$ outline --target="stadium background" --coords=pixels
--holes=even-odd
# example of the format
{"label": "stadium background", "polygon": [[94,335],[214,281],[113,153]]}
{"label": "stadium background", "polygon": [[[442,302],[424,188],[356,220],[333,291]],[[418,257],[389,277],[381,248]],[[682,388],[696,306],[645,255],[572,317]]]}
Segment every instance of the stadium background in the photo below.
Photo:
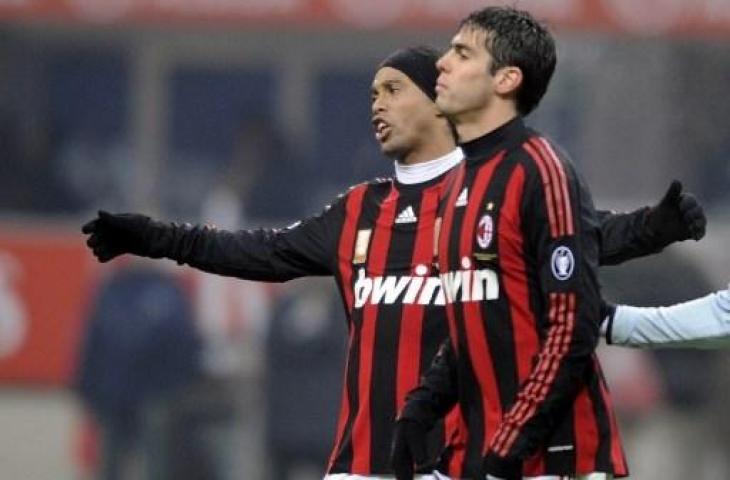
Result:
{"label": "stadium background", "polygon": [[[281,287],[211,279],[166,262],[117,262],[99,267],[85,250],[78,227],[99,209],[143,212],[174,220],[215,223],[228,228],[263,225],[280,226],[315,212],[350,184],[393,169],[378,153],[369,122],[369,84],[377,62],[396,47],[424,43],[444,48],[460,16],[485,3],[472,0],[0,0],[0,479],[89,479],[98,460],[94,432],[73,388],[81,344],[101,286],[125,268],[152,268],[182,284],[197,326],[223,360],[208,369],[234,387],[232,408],[221,414],[203,395],[189,395],[190,410],[227,432],[208,445],[234,454],[221,463],[233,479],[279,478],[270,463],[293,462],[293,478],[306,479],[321,475],[332,439],[339,399],[345,332],[331,282],[300,281]],[[725,286],[730,278],[730,133],[730,1],[726,0],[526,0],[517,3],[552,25],[559,39],[559,66],[550,91],[530,122],[564,144],[588,180],[598,206],[620,210],[656,201],[673,178],[680,178],[704,203],[710,222],[705,240],[671,247],[660,257],[604,271],[607,298],[646,305],[681,301]],[[675,352],[656,354],[600,348],[618,408],[634,478],[730,478],[730,425],[723,400],[730,394],[729,353]]]}

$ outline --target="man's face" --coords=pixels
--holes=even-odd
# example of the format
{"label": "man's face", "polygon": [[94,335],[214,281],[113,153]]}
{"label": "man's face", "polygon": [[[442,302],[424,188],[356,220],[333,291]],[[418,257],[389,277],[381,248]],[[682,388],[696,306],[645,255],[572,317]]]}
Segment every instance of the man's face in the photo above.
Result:
{"label": "man's face", "polygon": [[440,72],[437,82],[436,90],[437,94],[436,104],[446,116],[457,120],[461,117],[484,109],[489,106],[494,95],[494,77],[490,72],[492,57],[486,49],[485,42],[488,34],[483,30],[465,26],[453,37],[449,50],[438,60],[437,65]]}
{"label": "man's face", "polygon": [[389,67],[383,67],[377,71],[372,83],[371,92],[372,122],[377,140],[383,153],[391,158],[404,159],[413,151],[429,140],[429,136],[439,121],[439,113],[435,105],[431,100],[407,75],[396,69]]}

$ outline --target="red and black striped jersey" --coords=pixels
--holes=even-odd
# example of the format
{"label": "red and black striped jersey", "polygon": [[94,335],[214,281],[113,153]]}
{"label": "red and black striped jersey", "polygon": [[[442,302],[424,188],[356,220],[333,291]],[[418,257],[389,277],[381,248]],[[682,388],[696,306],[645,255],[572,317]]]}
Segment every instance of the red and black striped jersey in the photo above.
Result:
{"label": "red and black striped jersey", "polygon": [[609,397],[594,351],[600,331],[600,293],[597,278],[601,230],[590,196],[565,155],[538,133],[528,130],[519,117],[491,133],[463,146],[467,158],[452,174],[441,208],[442,221],[437,256],[444,290],[455,367],[454,383],[466,426],[465,459],[447,459],[452,466],[461,462],[460,476],[475,476],[480,469],[495,475],[521,468],[525,475],[574,475],[600,471],[623,477],[627,472]]}
{"label": "red and black striped jersey", "polygon": [[[406,393],[415,387],[429,365],[441,342],[447,335],[443,290],[433,264],[435,249],[434,229],[442,187],[442,177],[423,184],[403,185],[392,181],[372,182],[355,187],[343,200],[344,217],[338,242],[336,276],[348,315],[349,345],[342,405],[339,418],[335,444],[328,468],[328,473],[383,474],[392,473],[389,459],[394,421],[405,400]],[[445,430],[441,425],[432,435],[432,446],[438,450],[443,444]]]}
{"label": "red and black striped jersey", "polygon": [[[207,272],[251,280],[278,282],[306,276],[334,276],[344,303],[349,335],[342,404],[334,446],[328,467],[329,473],[390,474],[389,456],[393,424],[408,391],[417,385],[442,341],[448,337],[444,290],[434,265],[437,216],[444,185],[451,173],[419,184],[404,185],[390,179],[376,180],[354,186],[321,213],[283,229],[220,230],[207,225],[165,224],[158,222],[147,240],[153,257],[167,257]],[[603,214],[601,221],[604,237],[602,262],[615,263],[654,251],[655,247],[642,228],[645,210],[627,214]],[[453,412],[446,422],[449,428],[440,423],[431,436],[432,449],[437,452],[448,438],[447,459],[460,449],[459,437],[454,436],[459,419]],[[460,469],[459,462],[454,460],[453,467]]]}
{"label": "red and black striped jersey", "polygon": [[[205,226],[178,228],[175,236],[173,253],[165,255],[205,271],[253,280],[284,281],[301,276],[334,275],[345,307],[349,335],[342,402],[334,445],[327,473],[391,474],[390,455],[394,422],[408,391],[416,387],[442,341],[448,336],[443,289],[435,268],[435,223],[445,175],[423,183],[405,185],[390,179],[373,180],[353,187],[322,213],[282,230],[255,230],[228,232]],[[446,421],[431,432],[430,443],[434,459],[443,447],[447,434]]]}

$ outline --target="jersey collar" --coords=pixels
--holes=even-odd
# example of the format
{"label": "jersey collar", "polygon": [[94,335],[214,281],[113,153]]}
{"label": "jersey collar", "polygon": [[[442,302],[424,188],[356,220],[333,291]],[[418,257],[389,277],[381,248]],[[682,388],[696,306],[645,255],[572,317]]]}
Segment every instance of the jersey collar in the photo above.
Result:
{"label": "jersey collar", "polygon": [[411,165],[402,165],[398,161],[394,162],[396,180],[401,184],[407,185],[425,183],[438,177],[460,163],[463,158],[463,154],[461,149],[457,147],[446,155],[432,160]]}

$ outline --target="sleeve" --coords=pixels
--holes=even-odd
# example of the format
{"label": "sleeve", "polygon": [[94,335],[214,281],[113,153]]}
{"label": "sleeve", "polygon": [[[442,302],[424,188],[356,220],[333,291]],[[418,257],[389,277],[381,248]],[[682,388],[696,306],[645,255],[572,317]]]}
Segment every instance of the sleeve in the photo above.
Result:
{"label": "sleeve", "polygon": [[666,347],[712,349],[730,347],[730,286],[727,290],[719,291],[698,299],[667,307],[652,308],[618,305],[609,320],[607,331],[607,342],[614,345],[641,348],[655,348]]}
{"label": "sleeve", "polygon": [[345,215],[344,201],[346,195],[339,198],[332,206],[328,206],[322,213],[282,229],[259,229],[232,231],[221,230],[207,225],[173,224],[158,224],[153,226],[149,241],[154,256],[166,257],[206,272],[250,280],[280,282],[304,276],[331,275],[336,261],[337,237]]}
{"label": "sleeve", "polygon": [[451,340],[447,338],[441,345],[430,366],[424,375],[418,387],[408,393],[405,404],[398,419],[412,420],[421,423],[428,429],[432,428],[437,420],[444,417],[456,404],[458,400],[456,361],[452,346]]}
{"label": "sleeve", "polygon": [[599,259],[601,265],[616,265],[626,261],[660,252],[667,245],[662,241],[646,227],[646,217],[650,207],[643,207],[632,212],[626,213],[617,213],[610,211],[598,211],[597,214],[600,226],[600,254]]}
{"label": "sleeve", "polygon": [[525,178],[521,205],[522,227],[529,268],[533,271],[532,285],[540,295],[541,307],[535,312],[543,340],[529,376],[521,385],[514,403],[505,414],[489,446],[484,465],[487,473],[500,477],[514,478],[521,462],[534,453],[570,406],[582,385],[599,337],[600,313],[600,297],[597,276],[599,242],[598,223],[590,195],[569,162],[544,140],[534,138],[523,163]]}

